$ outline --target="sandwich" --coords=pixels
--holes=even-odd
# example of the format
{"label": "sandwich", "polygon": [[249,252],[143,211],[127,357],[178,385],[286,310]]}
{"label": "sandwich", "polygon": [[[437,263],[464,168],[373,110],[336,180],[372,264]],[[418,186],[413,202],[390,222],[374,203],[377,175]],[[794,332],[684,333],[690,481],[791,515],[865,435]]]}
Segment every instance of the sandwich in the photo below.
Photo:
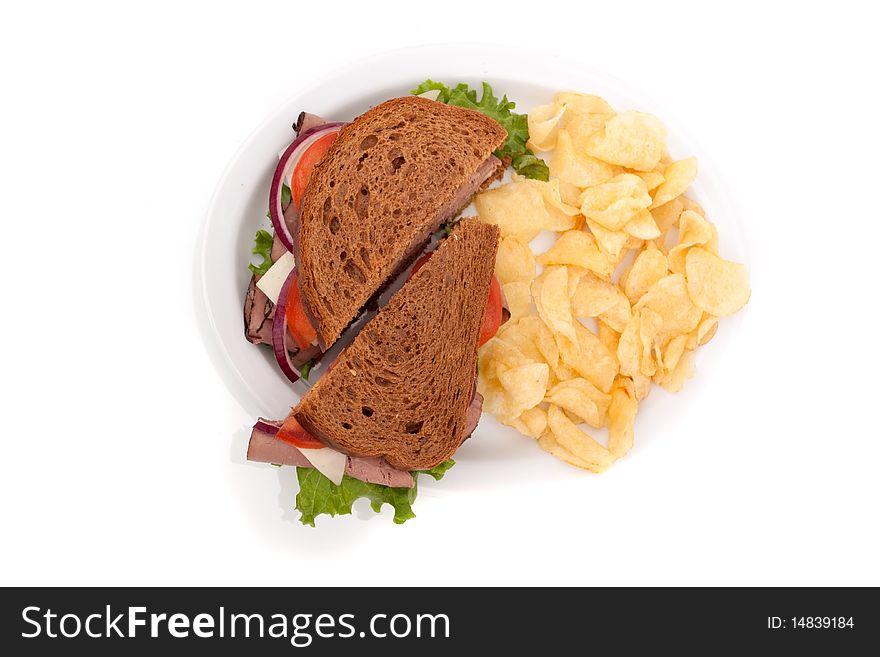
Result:
{"label": "sandwich", "polygon": [[547,165],[528,149],[527,116],[511,113],[515,103],[495,97],[485,82],[481,99],[463,83],[451,88],[429,80],[404,97],[383,102],[347,124],[329,122],[314,114],[301,113],[293,127],[297,137],[281,155],[271,185],[269,214],[275,233],[258,232],[254,250],[264,262],[254,265],[245,303],[245,335],[250,342],[270,344],[279,367],[291,381],[308,377],[317,366],[311,386],[284,420],[259,419],[253,427],[247,451],[248,460],[296,468],[300,489],[295,502],[303,523],[314,526],[316,516],[351,513],[354,500],[365,496],[375,511],[391,503],[397,524],[411,518],[419,474],[440,478],[454,463],[453,454],[478,426],[483,401],[476,389],[477,349],[494,335],[506,317],[500,285],[493,275],[499,238],[498,228],[474,218],[455,220],[476,193],[502,177],[509,165],[522,176],[547,180]]}
{"label": "sandwich", "polygon": [[458,215],[470,202],[474,194],[502,175],[506,165],[493,153],[503,146],[509,134],[502,125],[479,111],[412,96],[385,101],[347,124],[327,122],[315,115],[301,114],[294,127],[297,137],[280,158],[270,191],[270,217],[276,234],[258,233],[254,252],[264,257],[262,265],[252,265],[253,274],[246,295],[244,313],[246,338],[254,344],[270,344],[280,368],[292,381],[307,373],[361,313],[377,300],[390,281],[409,267],[440,227]]}
{"label": "sandwich", "polygon": [[314,525],[315,515],[349,513],[354,499],[367,496],[376,511],[386,502],[394,506],[396,523],[414,516],[410,505],[415,496],[417,475],[422,472],[438,478],[453,464],[452,455],[477,426],[482,401],[476,390],[477,349],[497,330],[500,321],[485,317],[495,312],[488,303],[494,283],[494,265],[499,236],[497,227],[470,217],[459,222],[433,252],[418,262],[410,277],[346,347],[282,422],[260,419],[253,429],[248,449],[248,460],[296,466],[301,488],[296,500],[304,523]]}

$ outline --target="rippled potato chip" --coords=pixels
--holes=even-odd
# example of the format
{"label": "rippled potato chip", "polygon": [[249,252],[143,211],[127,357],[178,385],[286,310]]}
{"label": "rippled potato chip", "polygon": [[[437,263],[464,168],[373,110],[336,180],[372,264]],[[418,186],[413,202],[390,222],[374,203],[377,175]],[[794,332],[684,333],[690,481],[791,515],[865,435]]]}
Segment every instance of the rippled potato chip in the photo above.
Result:
{"label": "rippled potato chip", "polygon": [[585,268],[605,278],[610,278],[614,270],[614,262],[610,256],[599,249],[594,237],[586,232],[577,230],[572,230],[563,233],[549,250],[537,257],[538,262],[544,266],[555,265],[573,265]]}
{"label": "rippled potato chip", "polygon": [[647,209],[651,203],[651,199],[644,181],[640,178],[632,174],[621,174],[608,181],[585,189],[581,196],[581,212],[586,218],[591,219],[609,230],[620,230],[641,211]]}
{"label": "rippled potato chip", "polygon": [[549,165],[550,176],[580,189],[604,182],[612,178],[619,173],[619,169],[612,165],[588,156],[584,153],[576,151],[571,137],[567,130],[561,129],[558,134],[555,149]]}
{"label": "rippled potato chip", "polygon": [[511,235],[500,239],[496,260],[496,275],[501,285],[513,282],[530,283],[536,276],[536,260],[527,243],[515,235]]}
{"label": "rippled potato chip", "polygon": [[726,316],[735,313],[747,303],[751,292],[746,268],[741,264],[728,261],[701,247],[692,247],[686,257],[687,290],[695,305],[702,310],[714,316]]}
{"label": "rippled potato chip", "polygon": [[667,275],[667,257],[652,244],[637,255],[626,275],[625,283],[622,281],[624,291],[631,303],[635,304],[649,288]]}
{"label": "rippled potato chip", "polygon": [[639,171],[652,171],[660,161],[666,145],[666,129],[660,121],[652,115],[635,111],[627,111],[610,118],[601,130],[591,135],[586,145],[587,154],[603,161]]}
{"label": "rippled potato chip", "polygon": [[587,434],[579,429],[565,414],[562,409],[554,405],[550,405],[548,411],[548,426],[558,444],[576,457],[584,462],[586,468],[594,472],[602,472],[615,460],[614,456],[604,447]]}
{"label": "rippled potato chip", "polygon": [[671,163],[664,171],[664,182],[655,190],[652,208],[661,206],[683,194],[694,181],[697,175],[697,159],[692,157]]}
{"label": "rippled potato chip", "polygon": [[663,319],[663,330],[672,334],[687,333],[696,328],[702,317],[701,309],[693,303],[688,291],[688,284],[683,275],[679,274],[669,274],[655,283],[639,300],[634,307],[634,311],[646,307],[659,314]]}

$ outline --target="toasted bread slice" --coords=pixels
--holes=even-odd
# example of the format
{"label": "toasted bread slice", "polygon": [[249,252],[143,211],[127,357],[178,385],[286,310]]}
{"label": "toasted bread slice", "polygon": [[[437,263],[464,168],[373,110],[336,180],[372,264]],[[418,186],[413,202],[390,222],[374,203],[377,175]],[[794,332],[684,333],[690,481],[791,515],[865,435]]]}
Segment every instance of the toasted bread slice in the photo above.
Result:
{"label": "toasted bread slice", "polygon": [[380,104],[348,124],[313,171],[305,193],[298,228],[293,233],[300,292],[304,309],[316,330],[319,345],[323,351],[333,344],[372,297],[393,277],[408,266],[440,225],[461,211],[484,182],[495,174],[501,162],[491,154],[505,142],[506,130],[495,121],[478,112],[416,97],[401,97]]}
{"label": "toasted bread slice", "polygon": [[406,470],[428,469],[449,458],[466,437],[467,413],[474,393],[478,342],[493,272],[498,242],[498,228],[473,218],[462,220],[421,268],[403,286],[365,327],[292,412],[296,420],[319,440],[351,456],[384,457],[393,467]]}

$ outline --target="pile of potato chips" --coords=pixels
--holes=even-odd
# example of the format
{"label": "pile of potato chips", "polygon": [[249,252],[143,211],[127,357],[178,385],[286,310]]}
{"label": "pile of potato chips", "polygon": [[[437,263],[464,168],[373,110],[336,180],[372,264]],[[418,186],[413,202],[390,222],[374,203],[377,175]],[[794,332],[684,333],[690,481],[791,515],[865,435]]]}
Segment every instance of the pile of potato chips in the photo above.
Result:
{"label": "pile of potato chips", "polygon": [[[599,473],[632,448],[634,419],[640,402],[649,394],[652,382],[676,393],[693,374],[693,351],[713,338],[719,317],[734,314],[749,300],[750,290],[745,266],[718,257],[718,233],[699,205],[683,195],[698,175],[694,157],[673,161],[666,152],[666,129],[655,116],[634,111],[617,113],[599,96],[559,92],[552,104],[536,108],[529,116],[530,147],[538,152],[552,151],[549,182],[519,178],[477,196],[475,203],[481,219],[499,226],[502,238],[495,267],[512,317],[480,351],[478,391],[484,396],[484,410],[526,435],[536,438],[543,449],[574,465]],[[544,229],[558,233],[552,248],[536,256],[529,244]],[[608,429],[607,447],[581,429],[580,425]]]}

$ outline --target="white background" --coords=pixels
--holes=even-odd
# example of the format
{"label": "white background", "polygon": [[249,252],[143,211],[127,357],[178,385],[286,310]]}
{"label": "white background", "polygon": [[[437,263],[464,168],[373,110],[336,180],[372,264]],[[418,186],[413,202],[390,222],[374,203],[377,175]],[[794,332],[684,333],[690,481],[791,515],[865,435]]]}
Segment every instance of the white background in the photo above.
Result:
{"label": "white background", "polygon": [[[880,119],[875,66],[880,56],[873,19],[855,3],[737,3],[723,9],[711,3],[540,3],[541,15],[515,3],[372,2],[341,10],[343,2],[303,11],[294,2],[97,4],[23,3],[4,8],[0,22],[0,213],[3,320],[0,330],[3,450],[0,459],[0,584],[285,584],[880,584],[880,531],[877,520],[880,438],[877,423]],[[508,486],[465,489],[450,478],[419,497],[416,519],[401,527],[362,512],[304,529],[289,510],[294,490],[275,473],[241,463],[242,431],[252,419],[227,390],[205,351],[194,311],[193,268],[197,234],[215,184],[235,150],[262,119],[301,85],[366,54],[393,47],[459,39],[550,50],[601,68],[654,96],[710,153],[739,204],[755,293],[718,368],[689,384],[687,413],[671,413],[667,425],[636,441],[650,442],[600,477],[572,474],[560,463],[558,480],[531,482],[512,470]],[[260,505],[242,491],[269,476],[272,492]]]}

